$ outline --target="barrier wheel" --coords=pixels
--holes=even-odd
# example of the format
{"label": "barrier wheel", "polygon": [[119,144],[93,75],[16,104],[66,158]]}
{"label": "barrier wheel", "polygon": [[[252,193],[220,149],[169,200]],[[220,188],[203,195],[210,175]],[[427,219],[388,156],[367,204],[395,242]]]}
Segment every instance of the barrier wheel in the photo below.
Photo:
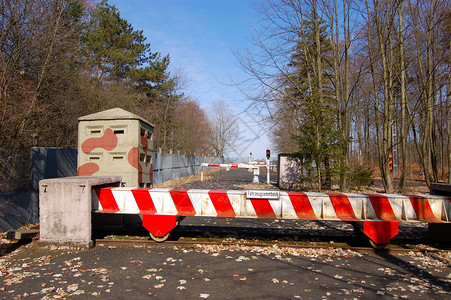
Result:
{"label": "barrier wheel", "polygon": [[390,241],[387,242],[383,244],[379,244],[374,242],[373,240],[369,239],[368,239],[371,246],[375,249],[386,249],[390,242]]}
{"label": "barrier wheel", "polygon": [[165,241],[169,238],[170,234],[170,232],[165,235],[160,237],[156,236],[149,232],[151,238],[156,242],[161,243]]}

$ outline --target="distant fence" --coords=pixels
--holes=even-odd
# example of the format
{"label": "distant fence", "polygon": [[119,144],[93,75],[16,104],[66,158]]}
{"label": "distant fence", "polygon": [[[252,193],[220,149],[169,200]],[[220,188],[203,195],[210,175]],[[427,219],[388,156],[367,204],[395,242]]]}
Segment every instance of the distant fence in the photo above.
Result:
{"label": "distant fence", "polygon": [[32,223],[36,218],[37,213],[36,198],[33,194],[31,189],[32,167],[32,152],[30,148],[0,148],[0,232],[19,227],[27,223]]}
{"label": "distant fence", "polygon": [[33,169],[32,184],[33,190],[38,191],[39,187],[39,180],[46,179],[63,177],[76,176],[77,174],[77,162],[78,148],[65,148],[33,147]]}
{"label": "distant fence", "polygon": [[179,178],[196,174],[200,173],[201,169],[201,164],[206,162],[219,163],[223,162],[223,158],[216,158],[199,156],[189,155],[184,155],[161,153],[154,153],[153,161],[154,165],[153,182],[155,184],[161,183],[172,179]]}
{"label": "distant fence", "polygon": [[[19,227],[27,223],[39,223],[39,181],[43,179],[77,176],[77,160],[78,148],[33,147],[32,149],[22,149],[13,156],[10,149],[0,149],[0,161],[3,172],[2,176],[0,200],[0,232]],[[222,163],[223,159],[217,158],[161,153],[154,153],[154,184],[177,178],[197,174],[201,172],[201,164],[205,162]]]}
{"label": "distant fence", "polygon": [[[77,176],[77,157],[78,149],[74,148],[39,148],[35,147],[33,150],[33,188],[38,191],[39,181],[43,179],[73,176]],[[207,162],[221,163],[224,159],[218,158],[206,157],[190,155],[185,155],[162,153],[154,153],[153,158],[154,171],[153,176],[153,184],[156,184],[173,179],[200,173],[202,163]]]}
{"label": "distant fence", "polygon": [[25,189],[29,188],[31,178],[32,162],[31,158],[32,156],[32,152],[30,148],[0,148],[0,191],[9,191]]}

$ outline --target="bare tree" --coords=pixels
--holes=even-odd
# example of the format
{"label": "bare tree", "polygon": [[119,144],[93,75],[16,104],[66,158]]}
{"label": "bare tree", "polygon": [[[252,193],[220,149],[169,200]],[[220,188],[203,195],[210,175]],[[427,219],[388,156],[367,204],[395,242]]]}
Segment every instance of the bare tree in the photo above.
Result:
{"label": "bare tree", "polygon": [[[276,126],[272,137],[278,139],[277,135],[286,132],[277,129],[283,124],[296,124],[298,130],[290,130],[296,135],[288,137],[298,143],[294,154],[302,157],[303,161],[310,164],[316,171],[316,178],[319,189],[331,187],[332,176],[336,174],[340,163],[343,170],[348,166],[347,159],[350,131],[350,118],[348,114],[348,105],[350,97],[349,78],[345,74],[349,72],[348,49],[350,44],[348,27],[343,27],[347,37],[342,48],[337,23],[343,24],[337,18],[338,8],[332,9],[325,5],[326,1],[313,0],[304,1],[272,0],[262,6],[262,14],[266,21],[262,32],[258,32],[255,38],[255,48],[259,50],[238,57],[243,68],[263,92],[251,98],[256,105],[266,106],[270,110],[269,114]],[[347,11],[344,15],[345,22],[349,16],[348,6],[344,2],[343,7]],[[341,187],[345,189],[345,172],[342,172],[343,178]],[[336,29],[331,35],[331,27]],[[330,22],[325,21],[328,15]],[[346,60],[340,59],[343,54]],[[290,122],[289,117],[293,118]]]}
{"label": "bare tree", "polygon": [[[386,2],[372,1],[371,5],[368,1],[366,1],[367,15],[367,42],[369,54],[373,86],[374,108],[377,137],[377,146],[379,158],[379,164],[384,185],[386,192],[393,193],[393,180],[390,165],[390,157],[393,150],[393,111],[394,103],[393,88],[394,84],[393,63],[393,48],[392,38],[396,9],[387,9],[394,3]],[[382,93],[378,88],[382,86]],[[382,74],[378,74],[379,68]]]}
{"label": "bare tree", "polygon": [[400,128],[401,138],[400,144],[401,148],[401,155],[400,168],[402,172],[400,182],[400,191],[403,192],[405,186],[407,181],[408,168],[407,153],[407,141],[410,123],[410,118],[408,118],[407,87],[406,83],[407,77],[407,73],[405,63],[404,37],[405,33],[403,9],[404,4],[405,3],[401,2],[398,8],[399,29],[398,31],[399,47],[400,79],[401,116]]}
{"label": "bare tree", "polygon": [[2,116],[0,122],[1,144],[15,147],[20,146],[27,146],[33,143],[33,136],[40,133],[41,120],[45,119],[48,111],[52,111],[55,104],[55,87],[60,87],[64,81],[74,74],[74,69],[69,59],[75,53],[78,46],[74,41],[81,34],[79,25],[82,19],[82,14],[77,8],[83,6],[83,1],[53,1],[39,0],[35,1],[21,0],[16,1],[4,0],[2,4],[0,23],[2,34],[0,38],[0,55],[1,59],[0,78],[0,101]]}
{"label": "bare tree", "polygon": [[[316,157],[317,177],[328,178],[326,165],[339,162],[333,174],[340,174],[340,188],[345,191],[354,153],[359,153],[359,163],[368,163],[375,169],[377,163],[386,192],[394,192],[394,180],[400,175],[400,190],[404,189],[412,163],[420,163],[427,184],[438,180],[446,176],[446,160],[450,166],[449,115],[450,83],[449,54],[450,50],[449,1],[443,0],[366,0],[362,1],[312,0],[302,1],[268,0],[260,7],[263,18],[262,29],[255,34],[253,49],[237,57],[242,67],[249,74],[248,87],[242,89],[253,103],[249,107],[268,108],[268,117],[273,120],[272,138],[282,150],[293,145]],[[308,125],[314,134],[307,134],[305,125],[309,117],[314,120],[315,112],[321,111],[312,109],[313,99],[317,100],[318,107],[334,112],[332,128],[340,135],[338,139],[334,134],[328,137],[333,148],[321,143],[321,136],[325,137],[325,123],[317,120]],[[253,88],[259,91],[252,95],[248,92]],[[415,142],[417,146],[417,152],[413,147]],[[326,50],[329,44],[332,50]]]}
{"label": "bare tree", "polygon": [[[451,183],[451,100],[450,102],[451,96],[451,71],[448,71],[448,86],[446,98],[446,114],[445,114],[447,122],[445,125],[447,129],[448,147],[447,146],[448,156],[448,183]],[[451,69],[451,40],[450,38],[449,45],[449,49],[448,47],[449,52],[448,59],[448,69]],[[450,33],[451,31],[451,12],[449,12],[448,15],[448,27]]]}
{"label": "bare tree", "polygon": [[220,157],[224,157],[225,153],[229,150],[233,149],[237,140],[239,136],[239,129],[236,115],[234,114],[233,109],[222,100],[219,100],[213,103],[209,111],[209,121],[211,129],[211,135],[210,144],[215,156]]}
{"label": "bare tree", "polygon": [[275,108],[273,112],[274,117],[272,120],[273,126],[271,132],[270,131],[272,141],[274,145],[276,152],[283,153],[293,153],[298,150],[298,146],[296,141],[294,137],[300,135],[299,129],[301,122],[300,118],[301,114],[295,106],[288,107],[286,103],[277,102],[274,106]]}
{"label": "bare tree", "polygon": [[173,151],[182,154],[195,155],[193,154],[202,155],[211,155],[210,148],[209,139],[211,132],[210,126],[205,111],[202,110],[197,102],[191,99],[185,99],[180,101],[174,112],[174,121],[171,139],[172,139]]}
{"label": "bare tree", "polygon": [[[447,85],[449,94],[449,63],[445,63],[449,56],[449,32],[443,24],[449,16],[450,1],[439,0],[429,1],[418,0],[409,2],[409,12],[411,16],[414,46],[412,53],[414,58],[411,72],[415,79],[415,93],[416,97],[415,110],[418,116],[414,119],[415,123],[412,127],[415,135],[415,141],[426,182],[429,187],[432,182],[439,182],[439,162],[440,156],[438,150],[438,130],[437,126],[440,121],[439,112],[444,109],[448,109],[441,101],[443,87]],[[449,123],[449,119],[440,125],[445,128]]]}

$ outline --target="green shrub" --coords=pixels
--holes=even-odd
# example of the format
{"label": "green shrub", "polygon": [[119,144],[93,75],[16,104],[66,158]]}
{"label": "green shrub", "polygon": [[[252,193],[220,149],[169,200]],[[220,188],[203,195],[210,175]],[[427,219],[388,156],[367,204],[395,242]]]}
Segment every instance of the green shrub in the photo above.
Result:
{"label": "green shrub", "polygon": [[351,167],[351,187],[355,189],[359,189],[363,187],[364,186],[370,186],[373,182],[372,174],[372,170],[367,167],[360,165],[354,165],[356,166]]}

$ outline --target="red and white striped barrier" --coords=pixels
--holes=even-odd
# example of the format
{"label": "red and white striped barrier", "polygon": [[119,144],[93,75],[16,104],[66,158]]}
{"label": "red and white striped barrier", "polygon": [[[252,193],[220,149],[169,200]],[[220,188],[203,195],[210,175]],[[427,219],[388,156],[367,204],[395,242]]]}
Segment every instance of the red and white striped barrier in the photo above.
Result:
{"label": "red and white striped barrier", "polygon": [[177,218],[188,216],[226,217],[233,218],[265,218],[315,220],[336,220],[357,222],[362,225],[363,233],[367,235],[374,244],[381,245],[387,243],[398,234],[399,222],[406,222],[419,221],[431,223],[451,223],[451,198],[442,196],[422,195],[405,196],[401,195],[375,194],[347,194],[335,193],[331,194],[319,193],[285,192],[270,190],[254,190],[248,191],[220,190],[171,189],[147,188],[102,188],[94,191],[92,197],[92,208],[94,212],[134,214],[143,214],[143,226],[148,229],[153,236],[158,237],[168,236],[169,232],[177,226]]}
{"label": "red and white striped barrier", "polygon": [[[318,193],[286,192],[260,190],[250,191],[224,190],[167,189],[151,188],[103,188],[98,190],[93,198],[93,208],[94,212],[137,214],[154,214],[184,216],[232,217],[255,218],[267,218],[323,220],[362,221],[368,220],[408,222],[412,221],[435,222],[450,222],[451,212],[450,197],[427,195],[415,195],[409,196],[381,194],[368,195],[364,194],[346,194],[336,193],[332,194]],[[252,191],[256,193],[253,199]]]}
{"label": "red and white striped barrier", "polygon": [[252,165],[268,165],[268,163],[266,162],[255,161],[251,161],[247,164]]}
{"label": "red and white striped barrier", "polygon": [[270,168],[274,168],[276,166],[274,165],[270,165],[270,162],[269,157],[267,157],[266,162],[254,161],[253,162],[252,155],[250,155],[249,160],[249,164],[252,165],[266,166],[267,172],[267,184],[270,184]]}
{"label": "red and white striped barrier", "polygon": [[252,168],[254,169],[258,167],[258,165],[256,164],[245,164],[241,163],[237,164],[222,164],[206,163],[202,163],[201,166],[204,167],[213,167],[232,168]]}
{"label": "red and white striped barrier", "polygon": [[206,163],[202,163],[201,166],[204,167],[215,167],[232,168],[238,168],[238,165],[240,164],[220,164]]}
{"label": "red and white striped barrier", "polygon": [[253,182],[259,182],[259,166],[257,165],[243,164],[244,163],[234,164],[218,164],[206,163],[202,163],[201,166],[201,180],[202,182],[204,177],[203,174],[203,167],[217,167],[226,168],[227,170],[231,168],[238,168],[253,169]]}

